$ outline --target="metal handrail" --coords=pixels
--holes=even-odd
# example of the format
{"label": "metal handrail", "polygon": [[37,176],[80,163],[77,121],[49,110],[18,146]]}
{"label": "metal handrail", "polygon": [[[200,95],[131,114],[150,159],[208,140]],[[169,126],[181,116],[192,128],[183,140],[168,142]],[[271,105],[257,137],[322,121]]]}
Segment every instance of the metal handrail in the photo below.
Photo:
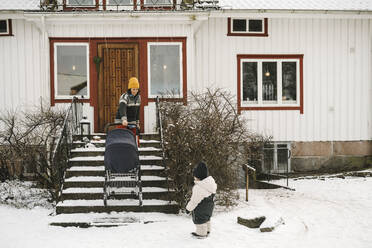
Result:
{"label": "metal handrail", "polygon": [[[160,137],[161,146],[162,152],[162,164],[165,169],[166,173],[167,189],[169,193],[170,190],[169,185],[169,181],[167,169],[165,161],[165,155],[164,140],[163,131],[162,120],[162,116],[159,105],[160,104],[160,100],[158,95],[156,98],[156,105],[157,121],[158,129]],[[169,200],[170,202],[170,199]]]}
{"label": "metal handrail", "polygon": [[245,171],[246,183],[246,201],[248,201],[248,197],[249,181],[249,172],[251,171],[253,174],[253,179],[255,182],[256,173],[256,169],[252,167],[247,164],[243,164],[242,166]]}
{"label": "metal handrail", "polygon": [[[79,110],[79,100],[77,97],[73,97],[71,103],[66,112],[61,130],[54,148],[51,159],[51,167],[57,167],[57,162],[56,160],[58,152],[64,152],[62,145],[64,142],[67,146],[67,149],[65,150],[66,154],[65,158],[68,158],[72,148],[73,136],[74,134],[78,134],[80,126],[79,125],[79,120],[82,116],[82,105]],[[59,197],[62,191],[65,175],[65,170],[67,166],[67,160],[66,160],[63,168],[63,177],[61,177],[59,192]]]}

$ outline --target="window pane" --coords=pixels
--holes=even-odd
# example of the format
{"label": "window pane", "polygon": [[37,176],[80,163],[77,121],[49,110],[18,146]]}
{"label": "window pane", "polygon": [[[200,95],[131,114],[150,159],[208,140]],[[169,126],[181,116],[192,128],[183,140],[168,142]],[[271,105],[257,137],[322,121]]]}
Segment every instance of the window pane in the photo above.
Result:
{"label": "window pane", "polygon": [[277,163],[279,172],[283,172],[287,171],[288,163],[288,150],[287,145],[283,144],[278,144],[277,149]]}
{"label": "window pane", "polygon": [[152,95],[156,95],[168,93],[172,93],[176,95],[180,95],[181,74],[180,69],[181,62],[180,59],[180,51],[181,47],[178,45],[150,45],[150,84],[151,82],[150,93]]}
{"label": "window pane", "polygon": [[252,32],[262,32],[263,30],[263,21],[261,20],[249,20],[249,31]]}
{"label": "window pane", "polygon": [[247,30],[247,23],[246,19],[233,19],[233,31],[236,32],[246,32]]}
{"label": "window pane", "polygon": [[68,0],[68,5],[91,5],[95,4],[95,1],[93,0]]}
{"label": "window pane", "polygon": [[112,5],[127,5],[132,4],[132,0],[109,0],[109,4]]}
{"label": "window pane", "polygon": [[145,0],[145,4],[157,5],[168,4],[166,5],[172,4],[172,0]]}
{"label": "window pane", "polygon": [[5,20],[0,20],[0,33],[8,33],[7,28],[7,21]]}
{"label": "window pane", "polygon": [[267,173],[271,172],[274,168],[274,145],[265,145],[264,149],[264,153],[263,166],[262,171]]}
{"label": "window pane", "polygon": [[283,62],[282,65],[282,100],[285,101],[296,101],[296,92],[297,92],[296,88],[297,82],[296,84],[297,77],[296,72],[297,74],[296,66],[296,62]]}
{"label": "window pane", "polygon": [[87,95],[87,46],[61,46],[63,45],[57,47],[57,95]]}
{"label": "window pane", "polygon": [[243,73],[243,101],[257,101],[258,96],[257,89],[258,82],[257,77],[257,62],[243,62],[243,69],[242,67]]}
{"label": "window pane", "polygon": [[277,99],[277,62],[262,62],[262,97],[263,101],[276,101]]}

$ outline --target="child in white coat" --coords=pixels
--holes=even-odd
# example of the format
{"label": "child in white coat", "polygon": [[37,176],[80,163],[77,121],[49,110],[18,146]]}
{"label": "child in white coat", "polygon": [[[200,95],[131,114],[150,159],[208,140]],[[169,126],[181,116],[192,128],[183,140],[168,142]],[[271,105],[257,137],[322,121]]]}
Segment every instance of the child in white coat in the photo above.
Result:
{"label": "child in white coat", "polygon": [[193,221],[196,227],[196,232],[192,232],[192,235],[198,237],[206,237],[210,232],[210,219],[212,215],[214,207],[214,197],[216,193],[217,186],[212,176],[208,176],[208,170],[206,165],[201,161],[193,171],[195,185],[193,186],[191,198],[186,207],[186,211],[192,212]]}

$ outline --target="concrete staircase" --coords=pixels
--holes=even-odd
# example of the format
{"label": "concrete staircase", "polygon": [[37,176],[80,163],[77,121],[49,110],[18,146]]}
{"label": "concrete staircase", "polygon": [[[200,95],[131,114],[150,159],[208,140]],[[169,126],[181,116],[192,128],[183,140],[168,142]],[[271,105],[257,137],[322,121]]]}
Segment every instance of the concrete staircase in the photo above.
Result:
{"label": "concrete staircase", "polygon": [[56,207],[56,214],[73,214],[94,212],[95,213],[126,212],[149,212],[178,213],[178,207],[176,203],[171,201],[174,191],[168,191],[168,185],[162,163],[161,151],[159,138],[157,134],[141,134],[139,153],[142,175],[143,199],[143,206],[139,206],[138,199],[134,199],[130,196],[118,195],[113,199],[108,200],[108,206],[105,207],[103,203],[103,189],[105,170],[104,164],[105,134],[92,134],[101,138],[99,141],[91,141],[87,146],[81,141],[82,137],[76,135],[73,145],[72,154],[69,163],[69,167],[66,171],[65,178],[60,200]]}

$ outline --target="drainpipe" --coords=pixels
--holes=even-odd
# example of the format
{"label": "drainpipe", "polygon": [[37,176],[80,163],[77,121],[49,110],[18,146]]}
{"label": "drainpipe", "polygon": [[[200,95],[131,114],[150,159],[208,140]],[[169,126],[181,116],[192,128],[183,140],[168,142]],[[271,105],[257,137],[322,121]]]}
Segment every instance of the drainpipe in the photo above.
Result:
{"label": "drainpipe", "polygon": [[42,58],[40,72],[41,78],[44,85],[45,89],[49,89],[46,93],[47,93],[48,97],[50,94],[50,86],[48,83],[48,75],[49,70],[48,61],[49,56],[47,55],[49,54],[48,49],[48,45],[47,47],[48,41],[48,36],[46,28],[45,17],[43,14],[41,17],[41,30],[42,40],[41,44]]}
{"label": "drainpipe", "polygon": [[193,21],[190,26],[191,31],[190,34],[191,46],[190,50],[192,51],[192,55],[191,62],[192,66],[191,68],[192,82],[195,86],[197,81],[196,64],[196,35],[200,29],[203,22],[209,19],[209,16],[191,16],[190,19],[193,20]]}

